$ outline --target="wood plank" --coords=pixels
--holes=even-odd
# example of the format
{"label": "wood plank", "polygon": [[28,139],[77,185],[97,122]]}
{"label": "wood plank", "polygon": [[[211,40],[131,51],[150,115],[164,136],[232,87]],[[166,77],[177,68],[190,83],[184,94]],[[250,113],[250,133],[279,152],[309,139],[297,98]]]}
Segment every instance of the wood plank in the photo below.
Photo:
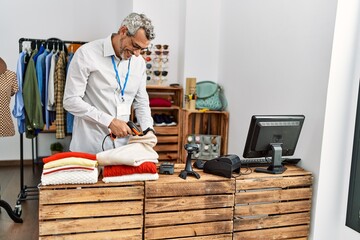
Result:
{"label": "wood plank", "polygon": [[179,152],[158,152],[159,157],[158,160],[161,161],[174,161],[178,159],[179,159],[180,155],[179,157]]}
{"label": "wood plank", "polygon": [[153,148],[156,152],[160,152],[164,151],[167,152],[174,151],[178,151],[178,145],[177,143],[175,144],[158,144]]}
{"label": "wood plank", "polygon": [[309,228],[309,226],[305,225],[307,226],[302,226],[286,227],[270,229],[258,230],[247,231],[239,232],[235,232],[234,235],[233,239],[236,240],[272,240],[289,239],[308,236]]}
{"label": "wood plank", "polygon": [[122,202],[110,202],[88,203],[71,204],[51,205],[41,205],[39,212],[39,220],[58,219],[70,218],[93,217],[107,216],[126,215],[142,214],[143,210],[143,201],[126,201]]}
{"label": "wood plank", "polygon": [[116,240],[120,239],[125,240],[141,240],[142,238],[142,229],[136,229],[132,230],[111,231],[105,232],[96,232],[80,234],[62,235],[46,236],[38,238],[41,240],[65,240],[63,239],[70,240],[97,240],[101,239],[112,240]]}
{"label": "wood plank", "polygon": [[241,180],[237,180],[236,183],[236,189],[237,191],[242,190],[257,189],[272,188],[284,188],[293,187],[308,186],[312,185],[312,176],[308,175],[308,176],[283,177],[273,178],[256,178]]}
{"label": "wood plank", "polygon": [[[227,193],[234,193],[235,183],[231,181],[207,182],[202,181],[200,182],[191,182],[191,184],[183,181],[183,184],[175,183],[165,183],[163,184],[158,182],[155,184],[150,184],[146,183],[146,198],[157,197],[185,196],[200,195],[222,194]],[[191,179],[193,177],[189,176],[187,179]]]}
{"label": "wood plank", "polygon": [[46,221],[39,223],[39,235],[44,236],[42,235],[63,234],[76,233],[89,232],[100,231],[117,230],[137,228],[142,228],[143,223],[143,219],[142,215],[134,215],[130,216],[113,217],[101,218],[75,219],[66,220]]}
{"label": "wood plank", "polygon": [[199,182],[216,182],[220,181],[227,182],[233,182],[231,183],[234,187],[234,191],[232,193],[236,192],[235,191],[235,178],[228,178],[211,174],[206,173],[201,170],[197,169],[194,169],[195,172],[199,173],[200,177],[200,179],[198,179],[193,176],[188,176],[185,180],[179,177],[180,172],[185,169],[185,164],[175,164],[174,170],[174,174],[172,175],[159,175],[159,179],[156,181],[148,181],[146,182],[146,186],[152,186],[155,188],[160,184],[174,183],[181,184],[186,184],[190,185]]}
{"label": "wood plank", "polygon": [[163,227],[147,228],[145,230],[145,239],[163,239],[168,238],[173,239],[179,237],[191,237],[207,235],[227,233],[231,233],[233,228],[233,221],[222,221],[220,222],[212,222],[192,224],[180,225]]}
{"label": "wood plank", "polygon": [[177,145],[178,141],[178,136],[158,136],[157,138],[157,142],[158,144],[163,143],[176,143]]}
{"label": "wood plank", "polygon": [[191,237],[181,238],[181,240],[232,240],[232,234],[230,233],[228,234],[212,235],[205,236]]}
{"label": "wood plank", "polygon": [[143,199],[144,193],[143,187],[134,186],[136,187],[111,187],[95,188],[73,189],[59,189],[55,191],[48,190],[44,190],[40,191],[40,196],[39,205],[49,204],[70,203],[82,202],[80,203],[87,202],[114,201],[117,200],[136,200]]}
{"label": "wood plank", "polygon": [[279,215],[269,216],[265,216],[257,218],[243,218],[235,219],[234,222],[234,231],[239,231],[250,230],[270,228],[286,226],[292,226],[299,225],[310,224],[310,212],[306,212],[302,213],[299,213]]}
{"label": "wood plank", "polygon": [[[299,176],[312,175],[312,173],[301,168],[299,166],[287,165],[287,170],[283,173],[280,175],[283,177],[295,176]],[[269,178],[274,177],[272,178],[277,178],[280,176],[278,175],[272,175],[266,174],[259,172],[254,172],[255,168],[251,168],[252,172],[251,174],[245,175],[241,175],[236,177],[236,180],[250,179],[261,178]]]}
{"label": "wood plank", "polygon": [[233,218],[233,208],[218,208],[216,209],[197,210],[185,211],[178,211],[162,213],[154,213],[145,215],[145,227],[164,226],[172,226],[180,224],[197,223],[218,221],[229,220],[231,221]]}
{"label": "wood plank", "polygon": [[100,180],[97,183],[93,184],[67,184],[51,185],[43,186],[45,185],[41,185],[38,187],[42,190],[60,190],[79,189],[89,189],[105,187],[124,187],[128,186],[132,187],[137,186],[144,186],[144,181],[125,182],[111,183],[105,183]]}
{"label": "wood plank", "polygon": [[301,201],[282,202],[278,203],[259,204],[249,205],[237,205],[235,206],[234,215],[235,217],[240,216],[248,216],[264,214],[280,214],[297,212],[301,212],[310,211],[311,209],[311,200],[305,200]]}
{"label": "wood plank", "polygon": [[156,131],[156,135],[175,135],[179,134],[179,128],[177,126],[161,127],[156,127],[155,125],[154,130]]}
{"label": "wood plank", "polygon": [[312,195],[312,188],[300,188],[298,189],[275,190],[265,191],[256,191],[236,193],[235,200],[235,204],[255,203],[258,202],[267,202],[286,201],[291,200],[310,199]]}
{"label": "wood plank", "polygon": [[205,236],[193,237],[186,238],[188,237],[184,238],[181,238],[181,240],[232,240],[232,234],[230,233],[226,234],[212,235]]}
{"label": "wood plank", "polygon": [[145,199],[145,213],[151,213],[169,211],[176,211],[198,209],[218,208],[225,207],[230,207],[234,205],[234,195],[206,195],[202,196],[190,196],[185,198],[183,197],[154,198],[149,199]]}

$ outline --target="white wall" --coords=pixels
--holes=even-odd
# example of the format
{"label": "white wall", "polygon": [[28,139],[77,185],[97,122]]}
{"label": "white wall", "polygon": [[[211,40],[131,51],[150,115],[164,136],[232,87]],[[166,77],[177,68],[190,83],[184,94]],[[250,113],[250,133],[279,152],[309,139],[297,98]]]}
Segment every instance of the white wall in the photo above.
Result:
{"label": "white wall", "polygon": [[[84,5],[88,10],[81,13],[68,14],[65,23],[56,20],[42,22],[40,17],[32,16],[25,27],[15,28],[15,23],[19,25],[26,20],[25,15],[26,10],[20,10],[20,18],[12,21],[11,26],[3,24],[25,5],[24,9],[31,9],[32,4],[24,0],[1,2],[0,9],[10,9],[5,15],[0,15],[0,31],[8,34],[0,48],[0,53],[9,63],[9,68],[15,68],[18,49],[17,40],[21,37],[56,37],[72,40],[90,40],[105,36],[109,33],[116,30],[123,16],[132,10],[145,13],[153,19],[157,36],[154,43],[170,44],[170,54],[169,83],[178,82],[184,85],[185,77],[195,77],[199,80],[211,79],[222,84],[229,102],[230,122],[229,152],[242,155],[251,115],[256,114],[304,114],[306,118],[295,156],[302,158],[301,166],[314,173],[314,200],[312,212],[311,239],[317,240],[340,239],[354,240],[359,238],[360,234],[345,227],[345,218],[355,110],[359,70],[354,70],[359,60],[354,58],[359,51],[352,51],[359,36],[355,23],[359,22],[357,0],[339,0],[336,30],[333,44],[337,4],[337,0],[296,0],[292,1],[280,0],[261,1],[257,0],[201,0],[193,1],[171,0],[139,0],[127,1],[126,7],[116,1],[81,1],[78,5],[78,9]],[[18,136],[0,140],[1,159],[16,159],[18,155]],[[42,24],[51,30],[41,30],[28,28],[36,23]],[[68,11],[71,1],[63,1],[62,9]],[[26,158],[30,158],[29,144],[27,145]],[[53,25],[58,26],[58,31],[52,30]],[[104,2],[106,10],[99,13],[99,9],[103,9]],[[49,11],[56,6],[44,7]],[[41,1],[44,6],[49,3]],[[8,152],[4,156],[5,148]]]}
{"label": "white wall", "polygon": [[[15,71],[19,48],[18,40],[21,38],[34,38],[45,39],[53,37],[59,38],[64,40],[87,41],[106,37],[110,34],[117,31],[123,18],[132,11],[133,6],[133,2],[129,0],[119,2],[115,0],[98,1],[94,0],[76,0],[78,1],[65,0],[58,2],[51,2],[44,0],[29,1],[25,0],[4,0],[0,2],[1,15],[0,13],[0,30],[1,36],[0,55],[7,63],[9,69]],[[12,137],[0,138],[0,160],[15,160],[20,158],[20,150],[19,146],[20,142],[18,133]],[[56,140],[53,134],[41,134],[39,137],[39,155],[43,156],[50,155],[49,145]],[[31,159],[31,141],[24,137],[24,159]],[[68,148],[69,136],[65,139],[59,140]],[[14,103],[14,98],[12,98],[11,111]]]}
{"label": "white wall", "polygon": [[183,72],[182,73],[184,54],[184,40],[185,22],[184,18],[185,10],[185,1],[175,1],[153,0],[150,1],[146,0],[133,0],[133,11],[146,14],[153,22],[156,38],[151,42],[154,44],[169,44],[169,55],[167,84],[176,83],[181,83]]}
{"label": "white wall", "polygon": [[360,20],[359,13],[359,1],[353,0],[349,1],[339,0],[338,4],[332,57],[328,91],[322,146],[318,188],[317,192],[318,197],[316,201],[316,214],[313,220],[314,226],[314,239],[345,239],[350,240],[360,239],[360,233],[357,232],[345,226],[349,185],[349,180],[351,164],[354,133],[354,124],[356,116],[356,112],[360,71],[360,49],[359,40],[360,36],[359,25]]}

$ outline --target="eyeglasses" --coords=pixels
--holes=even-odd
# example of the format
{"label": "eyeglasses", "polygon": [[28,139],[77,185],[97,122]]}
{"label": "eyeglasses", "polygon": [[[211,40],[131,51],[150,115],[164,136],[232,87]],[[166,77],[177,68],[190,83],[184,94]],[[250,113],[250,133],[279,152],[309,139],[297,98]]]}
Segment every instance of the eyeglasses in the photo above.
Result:
{"label": "eyeglasses", "polygon": [[139,50],[143,51],[147,51],[148,50],[147,46],[146,48],[142,48],[142,47],[135,43],[134,44],[133,37],[130,37],[131,41],[131,44],[134,51],[139,51]]}
{"label": "eyeglasses", "polygon": [[152,68],[152,64],[148,63],[147,62],[146,67],[147,69],[151,69]]}
{"label": "eyeglasses", "polygon": [[167,76],[168,72],[169,71],[160,71],[156,70],[155,72],[154,70],[154,75],[157,76],[161,76],[159,75],[166,76]]}
{"label": "eyeglasses", "polygon": [[155,45],[155,48],[161,50],[159,49],[163,49],[167,50],[169,46],[167,45],[162,45],[159,44]]}
{"label": "eyeglasses", "polygon": [[169,53],[169,51],[155,51],[155,54],[158,55],[168,55]]}
{"label": "eyeglasses", "polygon": [[149,75],[151,75],[152,71],[150,70],[146,70],[146,74]]}
{"label": "eyeglasses", "polygon": [[167,63],[168,62],[168,58],[166,57],[167,58],[155,57],[154,60],[156,62],[161,63],[159,62]]}

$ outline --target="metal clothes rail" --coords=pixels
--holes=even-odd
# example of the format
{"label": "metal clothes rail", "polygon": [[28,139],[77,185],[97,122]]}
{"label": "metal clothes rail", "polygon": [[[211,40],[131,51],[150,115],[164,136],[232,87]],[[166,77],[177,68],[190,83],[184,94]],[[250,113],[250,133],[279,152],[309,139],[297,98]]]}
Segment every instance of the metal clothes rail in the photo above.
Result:
{"label": "metal clothes rail", "polygon": [[[17,198],[16,204],[12,212],[10,206],[6,201],[1,200],[0,207],[3,207],[14,221],[18,223],[22,223],[24,221],[20,218],[22,211],[21,202],[27,200],[38,200],[38,190],[37,186],[28,186],[24,185],[24,166],[23,133],[20,133],[20,191]],[[65,44],[84,44],[87,42],[79,41],[71,41],[63,40],[56,38],[43,39],[27,38],[19,38],[19,54],[23,49],[23,42],[29,42],[32,49],[40,48],[41,45],[45,45],[48,49],[52,50],[55,49],[60,50],[64,50],[67,54],[67,48]],[[34,143],[34,138],[31,139],[32,149],[32,167],[34,172],[34,163],[35,159],[38,159],[38,140],[36,135],[35,140],[36,140]],[[35,146],[35,152],[36,156],[34,156],[34,144]]]}

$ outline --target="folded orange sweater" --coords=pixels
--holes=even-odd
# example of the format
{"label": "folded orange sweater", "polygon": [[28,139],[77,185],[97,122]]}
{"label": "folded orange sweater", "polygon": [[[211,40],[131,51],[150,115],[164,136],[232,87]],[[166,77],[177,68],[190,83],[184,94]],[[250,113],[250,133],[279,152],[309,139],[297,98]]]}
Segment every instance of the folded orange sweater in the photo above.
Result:
{"label": "folded orange sweater", "polygon": [[85,158],[89,160],[96,160],[96,156],[95,154],[91,154],[82,152],[61,152],[45,158],[43,158],[43,162],[46,163],[56,160],[58,160],[64,158],[72,157]]}
{"label": "folded orange sweater", "polygon": [[103,175],[103,177],[109,177],[127,175],[139,173],[157,173],[157,171],[156,164],[152,162],[145,162],[138,166],[118,165],[114,165],[104,166]]}

